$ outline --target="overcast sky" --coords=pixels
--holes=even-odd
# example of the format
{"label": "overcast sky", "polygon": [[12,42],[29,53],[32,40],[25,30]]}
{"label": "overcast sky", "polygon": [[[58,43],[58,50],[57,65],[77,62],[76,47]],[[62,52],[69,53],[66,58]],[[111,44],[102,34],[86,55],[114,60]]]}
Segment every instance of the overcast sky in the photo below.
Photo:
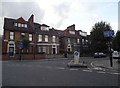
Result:
{"label": "overcast sky", "polygon": [[48,25],[56,29],[62,30],[66,29],[66,27],[71,25],[74,24],[76,25],[76,30],[81,30],[86,31],[89,35],[93,25],[97,22],[104,21],[111,24],[113,30],[117,31],[118,29],[118,1],[120,0],[25,0],[2,0],[0,4],[0,11],[2,11],[1,15],[0,13],[0,19],[3,21],[0,21],[0,34],[4,33],[3,32],[3,28],[4,20],[3,22],[4,17],[17,19],[18,18],[22,16],[25,20],[29,20],[27,19],[32,15],[30,14],[34,14],[35,18],[35,22],[38,23],[42,24],[43,23]]}

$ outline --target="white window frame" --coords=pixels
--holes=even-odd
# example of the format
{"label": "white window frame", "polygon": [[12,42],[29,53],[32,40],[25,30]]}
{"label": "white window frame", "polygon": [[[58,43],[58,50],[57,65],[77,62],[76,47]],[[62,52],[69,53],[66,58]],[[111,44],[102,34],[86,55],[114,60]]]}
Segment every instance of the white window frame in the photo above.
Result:
{"label": "white window frame", "polygon": [[18,27],[21,27],[21,23],[18,23]]}
{"label": "white window frame", "polygon": [[27,28],[27,24],[24,24],[24,27]]}
{"label": "white window frame", "polygon": [[21,24],[21,27],[24,27],[24,24]]}
{"label": "white window frame", "polygon": [[29,34],[29,41],[32,41],[32,34]]}
{"label": "white window frame", "polygon": [[41,26],[41,30],[45,31],[49,31],[49,27]]}
{"label": "white window frame", "polygon": [[43,52],[47,53],[47,48],[43,46]]}
{"label": "white window frame", "polygon": [[18,25],[18,23],[14,23],[14,26],[17,27]]}
{"label": "white window frame", "polygon": [[52,36],[52,42],[56,42],[56,36]]}
{"label": "white window frame", "polygon": [[14,32],[10,32],[10,37],[9,37],[12,41],[14,38]]}
{"label": "white window frame", "polygon": [[45,42],[48,42],[48,35],[45,35]]}
{"label": "white window frame", "polygon": [[39,53],[42,52],[42,47],[38,46],[38,51]]}
{"label": "white window frame", "polygon": [[75,31],[69,31],[69,33],[75,35]]}
{"label": "white window frame", "polygon": [[38,35],[38,42],[41,42],[42,40],[42,35]]}
{"label": "white window frame", "polygon": [[77,41],[78,45],[80,43],[80,39],[78,37]]}
{"label": "white window frame", "polygon": [[68,43],[70,43],[70,38],[68,38]]}

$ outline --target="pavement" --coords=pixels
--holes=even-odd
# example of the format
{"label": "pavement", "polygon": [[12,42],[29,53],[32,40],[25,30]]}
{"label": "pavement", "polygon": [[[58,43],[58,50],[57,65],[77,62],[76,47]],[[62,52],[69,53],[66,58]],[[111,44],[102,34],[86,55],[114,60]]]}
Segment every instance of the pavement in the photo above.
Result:
{"label": "pavement", "polygon": [[94,67],[98,67],[112,70],[116,70],[116,71],[120,72],[120,68],[119,70],[120,66],[120,63],[118,63],[118,59],[113,59],[113,66],[111,68],[110,61],[111,60],[101,60],[92,62],[91,65]]}

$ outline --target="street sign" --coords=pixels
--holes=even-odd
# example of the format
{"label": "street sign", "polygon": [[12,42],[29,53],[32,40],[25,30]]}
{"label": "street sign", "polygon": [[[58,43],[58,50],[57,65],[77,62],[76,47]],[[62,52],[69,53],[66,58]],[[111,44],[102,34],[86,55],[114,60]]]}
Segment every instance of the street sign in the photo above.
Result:
{"label": "street sign", "polygon": [[74,54],[74,56],[79,56],[79,52],[77,51],[75,51]]}
{"label": "street sign", "polygon": [[114,37],[114,30],[110,30],[108,31],[104,31],[104,37],[108,38],[109,37]]}
{"label": "street sign", "polygon": [[20,41],[18,44],[18,48],[21,49],[23,48],[23,43]]}

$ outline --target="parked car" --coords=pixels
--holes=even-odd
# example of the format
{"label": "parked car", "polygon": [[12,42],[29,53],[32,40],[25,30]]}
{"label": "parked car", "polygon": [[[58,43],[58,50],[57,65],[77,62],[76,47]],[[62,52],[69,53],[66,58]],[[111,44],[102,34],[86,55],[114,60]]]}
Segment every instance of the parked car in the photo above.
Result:
{"label": "parked car", "polygon": [[94,58],[98,58],[107,57],[105,56],[107,55],[102,52],[98,52],[94,53]]}
{"label": "parked car", "polygon": [[116,51],[113,51],[112,56],[114,59],[119,59],[120,57],[120,52]]}

